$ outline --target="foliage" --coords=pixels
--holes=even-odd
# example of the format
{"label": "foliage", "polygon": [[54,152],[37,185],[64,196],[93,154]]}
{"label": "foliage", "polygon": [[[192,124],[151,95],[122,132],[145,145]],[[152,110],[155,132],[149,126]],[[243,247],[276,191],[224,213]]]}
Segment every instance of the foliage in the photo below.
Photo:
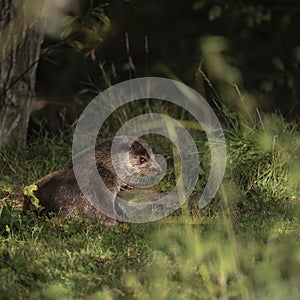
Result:
{"label": "foliage", "polygon": [[[278,1],[273,2],[265,1],[257,3],[239,3],[232,1],[217,1],[212,4],[207,1],[197,1],[195,7],[198,11],[207,9],[209,18],[211,21],[213,33],[224,37],[229,41],[231,46],[230,50],[226,49],[229,62],[239,69],[243,75],[245,88],[256,95],[258,106],[263,109],[268,109],[268,107],[279,107],[285,114],[290,113],[293,109],[296,114],[295,106],[299,105],[299,92],[297,87],[299,84],[299,61],[297,57],[297,51],[300,40],[294,29],[299,26],[298,9],[298,5],[297,1],[293,1],[286,5]],[[284,98],[289,100],[283,101]]]}
{"label": "foliage", "polygon": [[[69,97],[73,96],[84,89],[90,101],[92,94],[88,92],[97,84],[97,94],[109,85],[132,77],[151,76],[160,76],[172,78],[178,78],[191,86],[199,89],[203,96],[213,103],[214,97],[207,91],[208,87],[198,75],[199,66],[208,76],[218,91],[223,90],[218,85],[218,78],[215,79],[213,65],[209,62],[214,60],[219,73],[231,84],[236,84],[242,91],[247,90],[256,100],[253,105],[264,111],[280,109],[284,115],[296,119],[299,106],[299,48],[300,42],[297,30],[299,26],[299,17],[298,2],[294,0],[286,4],[276,1],[247,2],[194,0],[182,1],[128,1],[121,0],[104,2],[96,1],[79,2],[77,10],[72,11],[65,19],[65,26],[59,39],[47,38],[44,44],[46,55],[41,61],[38,85],[41,94]],[[226,70],[216,59],[215,50],[221,52],[227,64]],[[205,52],[205,43],[209,41],[217,43],[217,47]],[[64,85],[59,84],[63,81]]]}
{"label": "foliage", "polygon": [[92,7],[92,6],[82,15],[71,15],[66,17],[64,21],[64,28],[60,35],[60,39],[65,41],[66,44],[70,46],[77,51],[83,51],[85,56],[90,55],[93,60],[96,59],[94,51],[99,45],[103,40],[103,37],[108,30],[109,30],[110,22],[109,18],[106,16],[104,10],[102,6]]}
{"label": "foliage", "polygon": [[[233,77],[231,82],[244,88],[256,97],[259,108],[266,110],[280,107],[281,111],[286,115],[292,112],[296,113],[299,105],[299,36],[296,30],[299,26],[299,17],[298,2],[294,0],[286,4],[279,1],[272,2],[268,1],[253,2],[249,3],[229,0],[225,1],[190,0],[186,1],[153,1],[145,3],[144,1],[120,1],[109,1],[107,6],[103,6],[102,1],[94,1],[93,5],[88,8],[82,9],[78,14],[68,17],[67,24],[74,24],[66,27],[66,41],[76,49],[84,52],[89,58],[94,48],[94,65],[105,63],[107,69],[117,82],[133,77],[148,76],[164,76],[176,78],[175,73],[183,81],[195,87],[194,75],[200,64],[204,64],[208,73],[212,70],[207,64],[207,56],[201,51],[204,37],[219,37],[226,41],[226,47],[222,50],[226,59],[232,67],[238,69],[244,81],[239,82],[239,74]],[[95,75],[97,71],[91,66],[89,61],[85,60],[82,64],[89,65],[89,71]],[[213,85],[217,86],[215,79],[211,78]]]}

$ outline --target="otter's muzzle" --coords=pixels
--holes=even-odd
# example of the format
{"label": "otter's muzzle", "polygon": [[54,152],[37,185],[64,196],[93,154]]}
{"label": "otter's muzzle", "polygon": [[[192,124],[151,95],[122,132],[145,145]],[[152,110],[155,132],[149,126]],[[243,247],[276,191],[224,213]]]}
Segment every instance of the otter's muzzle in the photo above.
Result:
{"label": "otter's muzzle", "polygon": [[150,168],[151,170],[151,176],[158,176],[162,174],[162,169],[160,165],[156,163],[152,164]]}

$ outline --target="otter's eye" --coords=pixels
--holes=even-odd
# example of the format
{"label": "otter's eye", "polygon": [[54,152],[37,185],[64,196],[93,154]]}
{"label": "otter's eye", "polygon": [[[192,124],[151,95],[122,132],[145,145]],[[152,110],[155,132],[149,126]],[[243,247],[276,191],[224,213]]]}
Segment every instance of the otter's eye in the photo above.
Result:
{"label": "otter's eye", "polygon": [[146,162],[147,161],[146,158],[142,157],[140,157],[140,163],[142,164]]}

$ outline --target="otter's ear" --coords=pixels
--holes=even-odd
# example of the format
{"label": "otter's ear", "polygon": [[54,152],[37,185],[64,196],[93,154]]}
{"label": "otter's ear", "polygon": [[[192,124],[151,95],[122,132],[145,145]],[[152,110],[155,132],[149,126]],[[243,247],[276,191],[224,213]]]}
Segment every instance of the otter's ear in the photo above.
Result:
{"label": "otter's ear", "polygon": [[137,141],[135,141],[131,144],[130,149],[130,151],[136,151],[141,148],[141,144]]}

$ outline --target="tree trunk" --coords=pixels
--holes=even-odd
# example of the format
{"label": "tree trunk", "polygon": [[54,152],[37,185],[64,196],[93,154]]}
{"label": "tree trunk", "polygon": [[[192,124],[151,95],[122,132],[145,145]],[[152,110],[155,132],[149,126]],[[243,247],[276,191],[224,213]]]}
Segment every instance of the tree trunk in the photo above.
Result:
{"label": "tree trunk", "polygon": [[39,27],[41,27],[36,17],[38,13],[29,10],[39,9],[36,6],[32,7],[33,0],[0,0],[0,100],[0,148],[5,145],[23,147],[26,145],[26,139],[28,123],[32,105],[35,97],[36,70],[39,57],[41,44],[43,40],[43,34]]}

